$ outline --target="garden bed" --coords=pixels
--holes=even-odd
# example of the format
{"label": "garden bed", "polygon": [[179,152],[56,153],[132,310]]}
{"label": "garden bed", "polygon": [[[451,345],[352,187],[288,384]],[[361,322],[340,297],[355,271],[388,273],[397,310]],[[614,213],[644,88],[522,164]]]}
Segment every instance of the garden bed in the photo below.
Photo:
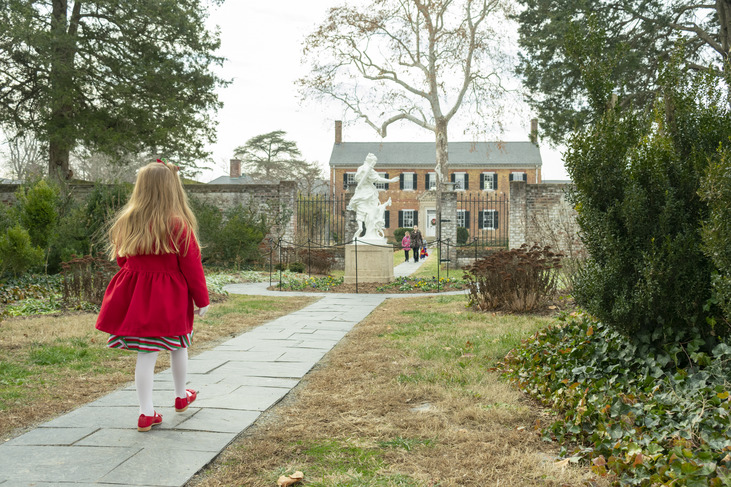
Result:
{"label": "garden bed", "polygon": [[364,282],[356,284],[345,284],[343,278],[335,278],[331,276],[324,277],[314,277],[298,279],[283,279],[281,287],[277,284],[266,288],[272,290],[311,292],[354,293],[400,294],[415,293],[433,293],[441,291],[455,291],[467,289],[467,284],[464,280],[452,277],[448,278],[433,278],[400,277],[389,283],[370,283]]}

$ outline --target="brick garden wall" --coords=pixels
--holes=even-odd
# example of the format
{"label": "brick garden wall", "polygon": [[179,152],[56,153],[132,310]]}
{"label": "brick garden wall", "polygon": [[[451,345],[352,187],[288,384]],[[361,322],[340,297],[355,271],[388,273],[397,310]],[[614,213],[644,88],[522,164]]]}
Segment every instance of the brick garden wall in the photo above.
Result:
{"label": "brick garden wall", "polygon": [[580,256],[584,251],[579,235],[579,229],[576,220],[576,212],[567,199],[566,191],[570,186],[563,184],[547,184],[531,185],[521,181],[512,181],[510,185],[510,213],[509,242],[511,248],[518,248],[524,243],[530,244],[537,243],[544,245],[548,245],[563,252],[566,256],[575,257]]}

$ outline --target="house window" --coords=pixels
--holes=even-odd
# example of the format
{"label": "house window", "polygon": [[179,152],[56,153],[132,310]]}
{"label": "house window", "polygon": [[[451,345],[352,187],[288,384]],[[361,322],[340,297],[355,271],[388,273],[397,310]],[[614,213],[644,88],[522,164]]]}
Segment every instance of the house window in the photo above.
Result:
{"label": "house window", "polygon": [[469,228],[469,214],[470,212],[466,210],[457,210],[457,225],[458,227],[462,227]]}
{"label": "house window", "polygon": [[497,190],[497,174],[493,172],[488,173],[481,173],[481,189],[485,191],[492,191]]}
{"label": "house window", "polygon": [[417,183],[416,178],[416,174],[412,172],[405,172],[400,174],[400,190],[415,190]]}
{"label": "house window", "polygon": [[437,177],[435,172],[430,172],[425,175],[425,187],[429,190],[435,190],[436,188],[437,181]]}
{"label": "house window", "polygon": [[451,181],[455,183],[454,188],[456,190],[465,190],[469,189],[469,183],[468,174],[464,172],[457,172],[453,173],[452,172]]}
{"label": "house window", "polygon": [[[378,182],[376,184],[375,182],[375,187],[379,190],[385,190],[389,189],[388,187],[388,183]],[[379,171],[378,175],[383,178],[388,178],[388,173],[380,172]]]}
{"label": "house window", "polygon": [[512,172],[510,175],[510,181],[527,181],[527,173],[523,172]]}
{"label": "house window", "polygon": [[355,172],[348,172],[343,174],[343,190],[347,190],[349,186],[355,186]]}
{"label": "house window", "polygon": [[410,210],[399,210],[399,227],[412,227],[418,224],[418,211],[414,210]]}
{"label": "house window", "polygon": [[479,222],[480,229],[491,230],[496,230],[498,227],[498,210],[485,210],[480,212]]}

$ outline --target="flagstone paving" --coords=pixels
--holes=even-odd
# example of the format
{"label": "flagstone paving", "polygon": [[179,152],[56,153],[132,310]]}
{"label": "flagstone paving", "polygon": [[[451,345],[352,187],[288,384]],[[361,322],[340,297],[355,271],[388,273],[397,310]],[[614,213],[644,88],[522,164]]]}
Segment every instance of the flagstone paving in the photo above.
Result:
{"label": "flagstone paving", "polygon": [[[316,294],[322,299],[304,308],[269,322],[189,359],[188,368],[189,385],[199,391],[199,399],[183,413],[174,412],[172,375],[169,369],[155,375],[154,398],[157,412],[163,415],[163,423],[147,433],[137,433],[138,402],[133,383],[0,445],[0,487],[121,485],[134,486],[183,486],[197,472],[208,464],[230,443],[257,420],[261,414],[281,400],[350,330],[387,298],[413,297],[413,294]],[[226,289],[233,294],[290,294],[286,292],[266,291],[267,284],[233,284]],[[406,262],[394,268],[396,277],[411,274],[421,263]]]}

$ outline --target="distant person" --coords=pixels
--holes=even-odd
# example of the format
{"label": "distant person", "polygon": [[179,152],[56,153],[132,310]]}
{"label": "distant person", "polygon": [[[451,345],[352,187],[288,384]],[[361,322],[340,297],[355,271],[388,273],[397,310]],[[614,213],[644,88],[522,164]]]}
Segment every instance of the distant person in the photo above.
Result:
{"label": "distant person", "polygon": [[419,261],[419,252],[423,244],[423,240],[422,235],[417,225],[414,225],[413,229],[411,233],[411,247],[413,250],[414,263]]}
{"label": "distant person", "polygon": [[404,251],[405,258],[405,262],[409,262],[409,252],[411,248],[411,241],[410,234],[407,230],[402,240],[402,247]]}
{"label": "distant person", "polygon": [[186,388],[188,349],[192,339],[194,313],[203,318],[209,306],[209,296],[202,266],[200,249],[196,236],[198,225],[190,207],[175,165],[159,160],[142,168],[139,173],[130,199],[114,218],[108,234],[110,259],[116,259],[120,268],[107,287],[95,328],[110,334],[107,347],[137,351],[135,382],[140,408],[137,431],[147,431],[162,422],[162,416],[154,410],[153,400],[154,367],[160,350],[171,351],[171,364],[175,395],[175,410],[182,413],[196,400],[197,392]]}

